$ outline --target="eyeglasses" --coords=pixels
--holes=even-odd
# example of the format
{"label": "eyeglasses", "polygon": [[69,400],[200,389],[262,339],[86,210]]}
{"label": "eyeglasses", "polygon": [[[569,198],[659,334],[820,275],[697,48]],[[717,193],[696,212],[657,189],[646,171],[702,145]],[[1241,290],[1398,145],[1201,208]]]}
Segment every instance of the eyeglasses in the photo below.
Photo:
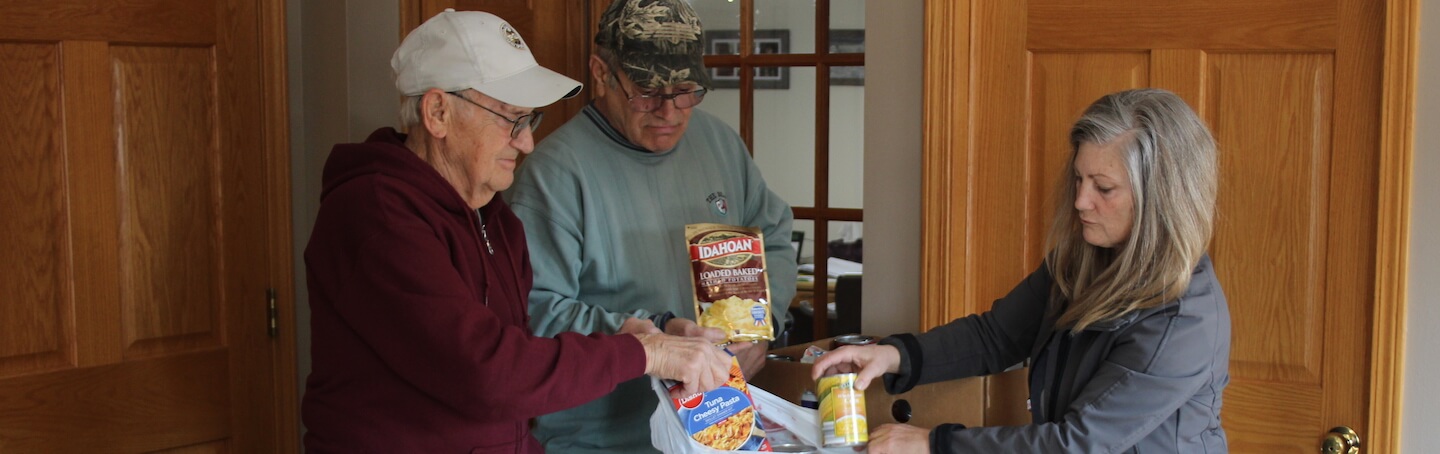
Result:
{"label": "eyeglasses", "polygon": [[632,110],[637,112],[648,113],[659,109],[666,100],[672,100],[677,109],[684,109],[693,107],[702,102],[708,89],[700,88],[693,90],[676,92],[667,94],[663,93],[631,95],[620,80],[612,66],[611,70],[613,79],[626,96]]}
{"label": "eyeglasses", "polygon": [[517,138],[524,129],[528,128],[533,132],[541,123],[544,113],[540,111],[534,111],[529,114],[522,115],[516,119],[512,119],[500,113],[490,109],[456,92],[446,92],[449,94],[459,98],[484,110],[502,118],[513,125],[509,135],[512,139]]}

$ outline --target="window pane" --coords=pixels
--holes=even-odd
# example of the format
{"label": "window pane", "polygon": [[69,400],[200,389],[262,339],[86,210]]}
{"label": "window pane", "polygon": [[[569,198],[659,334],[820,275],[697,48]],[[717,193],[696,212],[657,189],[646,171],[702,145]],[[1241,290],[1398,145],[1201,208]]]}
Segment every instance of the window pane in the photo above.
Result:
{"label": "window pane", "polygon": [[[815,72],[813,67],[788,67],[788,89],[757,89],[754,96],[754,157],[769,187],[792,206],[813,208],[815,180]],[[706,104],[710,102],[707,95]]]}
{"label": "window pane", "polygon": [[[792,244],[798,245],[799,249],[799,258],[797,263],[813,263],[814,251],[814,221],[803,219],[797,219],[793,222],[792,229]],[[795,243],[796,236],[801,240]]]}
{"label": "window pane", "polygon": [[[766,67],[768,68],[752,68],[756,89],[788,89],[788,68]],[[755,32],[756,53],[780,53],[780,49],[786,49],[790,40],[788,30],[763,30]],[[712,30],[704,32],[707,48],[712,54],[731,53],[735,48],[730,44],[739,42],[738,32],[731,30]],[[738,89],[740,82],[739,68],[732,66],[720,67],[707,67],[711,75],[713,89]]]}
{"label": "window pane", "polygon": [[[831,67],[829,130],[829,206],[835,208],[863,208],[864,113],[863,67]],[[855,80],[848,77],[858,72],[861,79]]]}
{"label": "window pane", "polygon": [[[740,11],[740,5],[739,1],[719,0],[690,0],[689,2],[699,17],[705,31],[738,30],[740,21],[739,15]],[[733,54],[739,52],[727,52]]]}
{"label": "window pane", "polygon": [[[704,31],[705,55],[738,55],[740,48],[738,28],[740,21],[740,3],[732,0],[690,0],[692,7],[700,18]],[[714,85],[710,88],[738,88],[738,67],[715,67],[707,66]],[[710,113],[728,112],[721,116],[738,131],[738,94],[731,92],[722,95],[733,99],[731,111],[713,106],[705,106]],[[712,103],[711,97],[723,94],[711,91],[704,104]]]}
{"label": "window pane", "polygon": [[729,89],[727,90],[709,90],[700,105],[695,106],[697,110],[702,110],[717,117],[727,124],[738,133],[740,129],[740,90]]}
{"label": "window pane", "polygon": [[865,0],[830,0],[830,53],[863,53],[863,47],[857,51],[846,46],[852,46],[856,41],[854,35],[858,35],[862,38],[858,41],[863,44],[863,32],[865,28],[865,19],[864,14]]}
{"label": "window pane", "polygon": [[[832,221],[827,223],[827,230],[829,237],[827,252],[829,257],[863,264],[862,242],[863,236],[863,223],[859,222],[839,221]],[[846,270],[829,269],[828,272],[832,274]]]}
{"label": "window pane", "polygon": [[780,0],[755,0],[755,21],[756,53],[788,54],[797,53],[815,53],[815,22],[816,13],[814,1]]}

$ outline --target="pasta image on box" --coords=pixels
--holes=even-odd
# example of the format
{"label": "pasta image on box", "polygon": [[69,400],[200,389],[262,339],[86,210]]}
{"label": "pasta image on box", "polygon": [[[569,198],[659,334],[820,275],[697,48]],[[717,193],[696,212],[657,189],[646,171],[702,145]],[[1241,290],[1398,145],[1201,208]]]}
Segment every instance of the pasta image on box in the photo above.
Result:
{"label": "pasta image on box", "polygon": [[691,224],[686,226],[687,246],[691,260],[697,324],[702,327],[718,328],[724,331],[732,343],[775,339],[766,269],[763,234],[758,229],[718,224]]}
{"label": "pasta image on box", "polygon": [[[672,400],[678,417],[687,434],[701,444],[717,450],[734,451],[771,451],[746,382],[736,360],[732,358],[729,382],[714,390]],[[664,384],[671,391],[681,384],[666,380]]]}

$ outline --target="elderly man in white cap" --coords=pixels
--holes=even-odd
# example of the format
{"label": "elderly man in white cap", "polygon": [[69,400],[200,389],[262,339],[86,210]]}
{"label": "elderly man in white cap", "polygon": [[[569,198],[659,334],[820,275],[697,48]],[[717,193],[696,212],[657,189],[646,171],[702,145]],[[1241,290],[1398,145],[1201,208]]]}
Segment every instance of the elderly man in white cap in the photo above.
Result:
{"label": "elderly man in white cap", "polygon": [[533,129],[542,118],[536,108],[576,94],[582,84],[538,65],[520,35],[505,21],[489,13],[445,11],[409,34],[392,59],[397,88],[405,97],[401,115],[406,134],[382,127],[363,143],[336,145],[324,168],[322,203],[305,255],[312,313],[313,364],[302,406],[307,452],[542,452],[529,430],[529,418],[581,404],[609,393],[618,384],[647,374],[684,381],[686,393],[714,389],[728,378],[730,357],[703,339],[651,334],[534,336],[527,324],[527,296],[531,290],[532,272],[521,222],[497,194],[511,185],[518,156],[533,149]]}

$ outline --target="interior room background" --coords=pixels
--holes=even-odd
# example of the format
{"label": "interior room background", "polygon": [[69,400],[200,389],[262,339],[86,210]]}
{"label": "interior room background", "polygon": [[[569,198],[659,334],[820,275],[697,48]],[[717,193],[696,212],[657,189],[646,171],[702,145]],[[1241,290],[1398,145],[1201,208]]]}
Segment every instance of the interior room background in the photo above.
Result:
{"label": "interior room background", "polygon": [[[843,19],[863,23],[867,48],[865,86],[836,88],[833,116],[850,119],[853,128],[832,129],[832,178],[854,184],[832,184],[832,200],[865,208],[867,245],[864,326],[867,333],[879,334],[915,330],[919,323],[921,125],[923,24],[924,1],[920,0],[863,1],[864,16]],[[305,300],[303,251],[318,202],[320,172],[329,149],[335,143],[360,141],[376,127],[395,124],[397,103],[387,60],[398,42],[398,29],[397,0],[291,0],[287,1],[290,87],[297,323],[300,391],[309,369],[308,307]],[[1405,453],[1422,453],[1440,443],[1440,432],[1426,429],[1440,424],[1440,395],[1429,384],[1440,371],[1440,349],[1425,347],[1439,344],[1440,294],[1440,180],[1429,176],[1440,172],[1440,129],[1426,126],[1440,124],[1440,7],[1423,1],[1417,78],[1410,257],[1405,370],[1403,445]],[[807,157],[762,154],[756,157],[768,181],[786,200],[806,198],[810,185],[791,170],[808,164]],[[788,134],[781,124],[756,130],[756,146],[805,149],[804,134]],[[771,109],[779,115],[804,107],[803,103],[787,103],[781,90],[759,90],[756,109]],[[723,91],[709,96],[701,107],[721,115],[736,104]],[[791,70],[789,93],[805,93],[806,73]],[[705,24],[714,31],[727,26],[719,22]],[[806,32],[795,28],[791,35],[792,39]],[[793,111],[798,119],[808,112]]]}

